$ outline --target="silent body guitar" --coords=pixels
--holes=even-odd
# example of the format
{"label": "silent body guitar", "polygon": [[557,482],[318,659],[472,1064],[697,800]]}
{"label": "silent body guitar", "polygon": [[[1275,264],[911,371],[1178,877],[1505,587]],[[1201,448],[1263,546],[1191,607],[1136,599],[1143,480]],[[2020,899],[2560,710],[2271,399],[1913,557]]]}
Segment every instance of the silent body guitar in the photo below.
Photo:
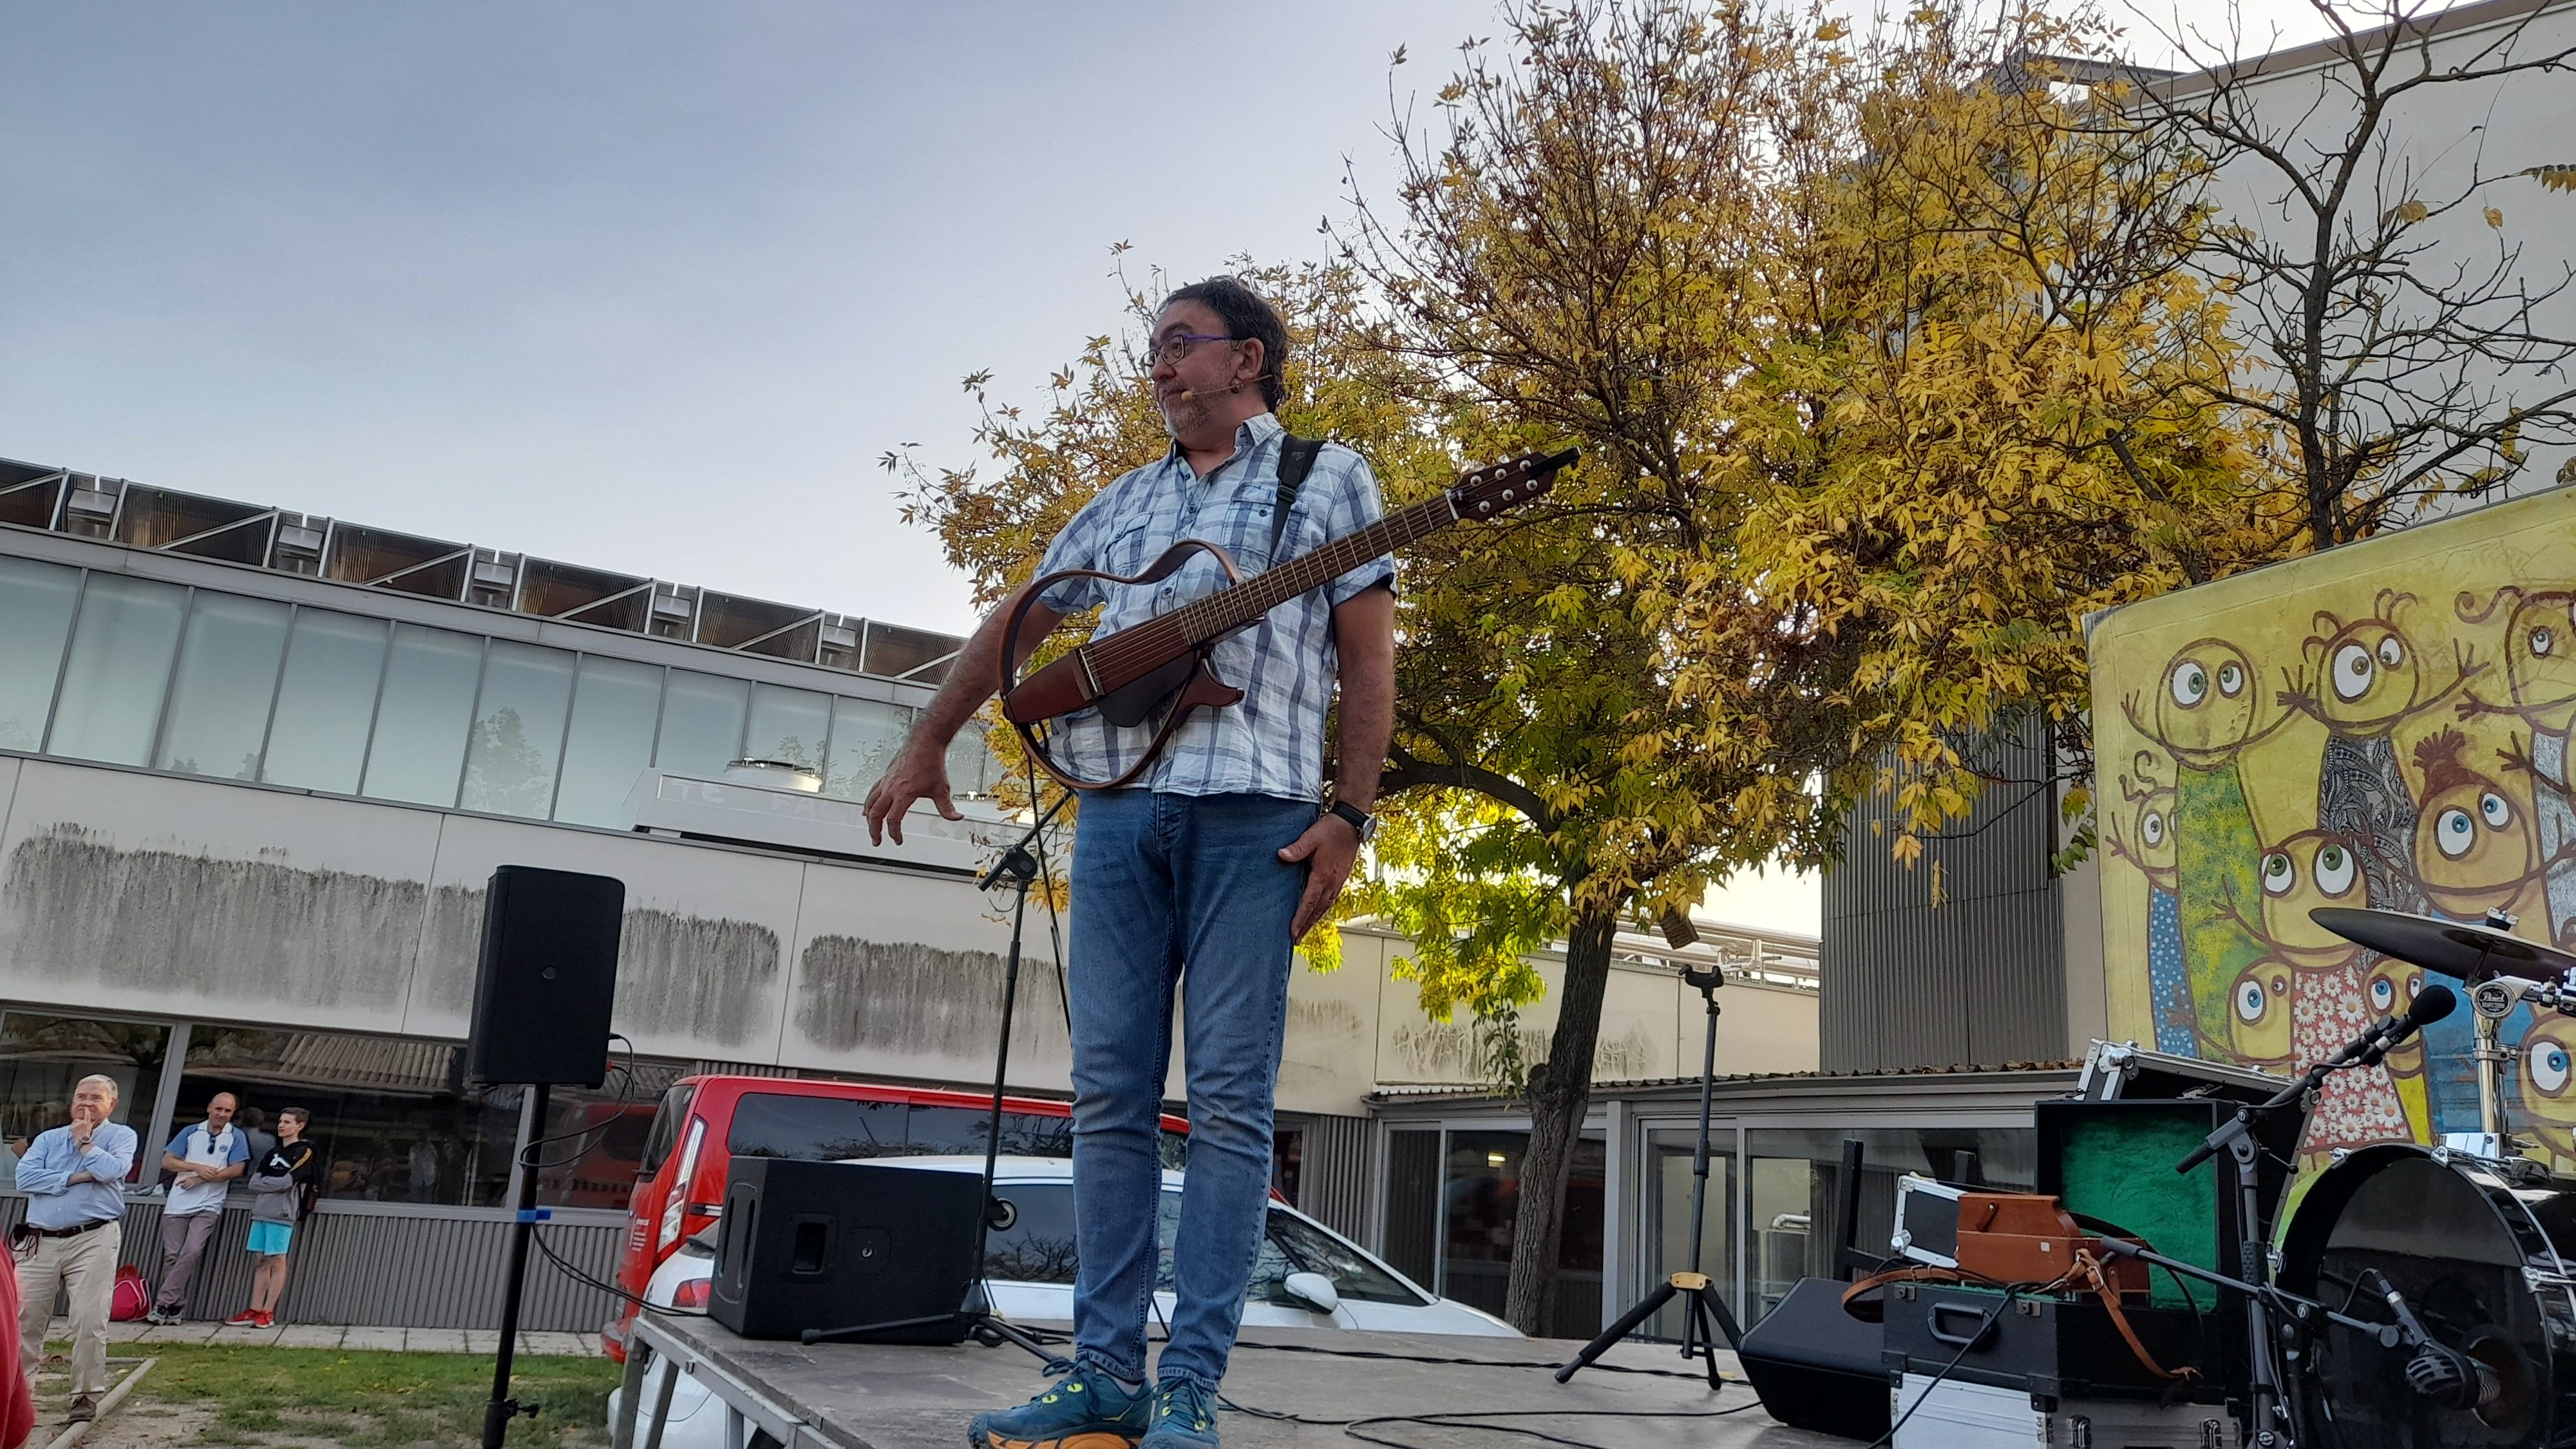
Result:
{"label": "silent body guitar", "polygon": [[[1041,768],[1070,789],[1114,788],[1129,783],[1153,763],[1194,710],[1230,707],[1244,694],[1215,675],[1212,659],[1216,642],[1258,621],[1271,610],[1358,567],[1462,521],[1487,519],[1548,493],[1558,472],[1578,458],[1578,450],[1568,449],[1473,469],[1440,494],[1251,577],[1243,577],[1225,550],[1202,539],[1181,539],[1140,574],[1122,577],[1095,570],[1067,570],[1044,576],[1024,593],[1005,630],[1001,710]],[[1091,640],[1024,678],[1017,677],[1020,633],[1028,611],[1055,583],[1092,577],[1117,585],[1148,586],[1169,576],[1198,551],[1212,556],[1229,581],[1225,588],[1144,623]],[[1094,780],[1077,777],[1056,759],[1047,744],[1055,722],[1090,707],[1117,728],[1151,725],[1155,732],[1143,755],[1114,779]]]}

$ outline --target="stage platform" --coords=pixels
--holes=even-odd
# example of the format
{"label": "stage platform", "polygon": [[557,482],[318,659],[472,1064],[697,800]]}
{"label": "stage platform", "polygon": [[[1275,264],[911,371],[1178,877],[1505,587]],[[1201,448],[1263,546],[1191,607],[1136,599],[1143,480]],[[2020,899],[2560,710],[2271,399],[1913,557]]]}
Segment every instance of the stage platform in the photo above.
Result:
{"label": "stage platform", "polygon": [[[1248,1330],[1234,1357],[1224,1394],[1237,1404],[1329,1420],[1392,1415],[1475,1414],[1607,1449],[1810,1449],[1851,1443],[1778,1425],[1757,1406],[1730,1353],[1719,1356],[1727,1387],[1712,1395],[1704,1379],[1589,1368],[1561,1387],[1544,1366],[1568,1360],[1582,1345],[1568,1341],[1443,1337],[1311,1330]],[[965,1422],[977,1411],[1023,1401],[1045,1384],[1036,1360],[1018,1348],[804,1345],[740,1339],[707,1319],[653,1318],[638,1331],[684,1365],[695,1360],[699,1378],[792,1449],[963,1449]],[[1337,1426],[1287,1423],[1226,1411],[1218,1424],[1226,1449],[1315,1449],[1359,1443]],[[1507,1449],[1541,1442],[1521,1436],[1408,1421],[1360,1428],[1374,1439],[1427,1449]],[[1671,1346],[1622,1344],[1603,1359],[1617,1368],[1681,1372],[1685,1363]],[[1725,1417],[1678,1417],[1713,1410],[1741,1410]],[[1398,1356],[1358,1359],[1324,1349]],[[1586,1417],[1581,1409],[1631,1417]],[[1640,1417],[1659,1410],[1677,1417]]]}

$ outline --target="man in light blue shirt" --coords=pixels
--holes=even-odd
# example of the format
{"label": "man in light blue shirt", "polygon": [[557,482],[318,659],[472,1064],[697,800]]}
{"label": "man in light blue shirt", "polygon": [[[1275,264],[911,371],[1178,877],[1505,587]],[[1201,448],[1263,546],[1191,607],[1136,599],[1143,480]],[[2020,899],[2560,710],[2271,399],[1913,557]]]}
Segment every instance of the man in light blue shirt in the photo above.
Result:
{"label": "man in light blue shirt", "polygon": [[[1024,1406],[975,1417],[967,1435],[974,1447],[1136,1443],[1139,1449],[1217,1449],[1215,1407],[1267,1219],[1275,1093],[1294,945],[1334,903],[1365,840],[1393,714],[1394,567],[1380,556],[1280,606],[1215,646],[1217,675],[1244,695],[1233,707],[1193,715],[1147,765],[1151,729],[1117,727],[1094,709],[1066,719],[1065,756],[1084,779],[1136,778],[1137,786],[1086,791],[1073,849],[1069,981],[1076,1256],[1074,1370]],[[1375,523],[1382,507],[1373,471],[1354,450],[1325,444],[1302,481],[1282,477],[1285,328],[1274,309],[1237,279],[1218,277],[1180,289],[1164,300],[1149,338],[1150,383],[1173,444],[1163,457],[1108,484],[1056,537],[1037,573],[1082,569],[1132,579],[1181,538],[1215,542],[1248,574],[1324,548]],[[956,819],[944,762],[949,743],[996,689],[1015,593],[976,631],[867,804],[872,839],[921,801]],[[1100,606],[1099,638],[1173,614],[1224,585],[1223,572],[1202,560],[1148,583],[1079,578],[1049,589],[1028,607],[1024,650],[1068,613]],[[1192,1143],[1170,1268],[1176,1301],[1160,1356],[1149,1363],[1146,1318],[1158,1277],[1159,1123],[1176,1003],[1183,1026]],[[1321,802],[1328,711],[1339,691],[1339,735],[1332,805]]]}
{"label": "man in light blue shirt", "polygon": [[75,1087],[69,1124],[40,1133],[18,1161],[15,1186],[28,1197],[25,1226],[38,1237],[34,1250],[19,1266],[22,1366],[31,1376],[42,1359],[45,1334],[58,1288],[68,1296],[72,1343],[73,1397],[68,1420],[77,1424],[95,1419],[97,1397],[107,1391],[106,1333],[121,1242],[124,1185],[135,1160],[139,1140],[132,1128],[110,1120],[118,1098],[118,1084],[104,1075],[84,1077]]}

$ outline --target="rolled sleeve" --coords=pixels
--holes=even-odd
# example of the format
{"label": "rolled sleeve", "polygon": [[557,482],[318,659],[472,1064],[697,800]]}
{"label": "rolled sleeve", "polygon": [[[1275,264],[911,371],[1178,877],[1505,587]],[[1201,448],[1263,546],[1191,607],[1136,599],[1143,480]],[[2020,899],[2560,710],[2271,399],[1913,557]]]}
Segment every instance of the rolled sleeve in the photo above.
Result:
{"label": "rolled sleeve", "polygon": [[103,1128],[93,1139],[91,1148],[79,1157],[78,1170],[90,1173],[94,1179],[102,1183],[122,1183],[131,1174],[136,1150],[136,1137],[130,1130],[121,1130],[116,1137],[110,1137]]}
{"label": "rolled sleeve", "polygon": [[[1327,544],[1377,522],[1384,514],[1379,486],[1367,461],[1353,450],[1330,445],[1319,458],[1308,486],[1322,482],[1321,496],[1314,499]],[[1382,585],[1393,588],[1397,574],[1393,555],[1383,555],[1340,576],[1327,587],[1330,603],[1337,607],[1369,589]]]}
{"label": "rolled sleeve", "polygon": [[[1084,507],[1054,538],[1035,571],[1038,577],[1069,569],[1097,568],[1096,556],[1104,512],[1099,498]],[[1106,596],[1101,579],[1083,578],[1060,582],[1040,595],[1041,604],[1059,614],[1071,614],[1103,603]]]}

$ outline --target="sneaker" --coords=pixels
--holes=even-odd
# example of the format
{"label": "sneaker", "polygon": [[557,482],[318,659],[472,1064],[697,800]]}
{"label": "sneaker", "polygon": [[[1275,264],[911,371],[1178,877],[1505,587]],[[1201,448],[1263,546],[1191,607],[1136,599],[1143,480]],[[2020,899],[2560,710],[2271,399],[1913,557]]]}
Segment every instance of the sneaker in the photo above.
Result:
{"label": "sneaker", "polygon": [[255,1316],[256,1321],[254,1326],[264,1329],[274,1327],[274,1314],[269,1311],[258,1311]]}
{"label": "sneaker", "polygon": [[260,1315],[255,1311],[247,1308],[226,1321],[224,1326],[237,1327],[258,1327]]}
{"label": "sneaker", "polygon": [[1159,1384],[1153,1394],[1150,1426],[1138,1449],[1215,1449],[1219,1442],[1216,1427],[1216,1391],[1194,1380],[1178,1379]]}
{"label": "sneaker", "polygon": [[1130,1391],[1110,1376],[1083,1365],[1021,1407],[978,1415],[969,1424],[968,1437],[972,1449],[1130,1449],[1144,1433],[1154,1397],[1141,1389]]}
{"label": "sneaker", "polygon": [[71,1403],[67,1418],[68,1423],[88,1423],[95,1420],[97,1410],[95,1400],[89,1395],[84,1394],[75,1397]]}

